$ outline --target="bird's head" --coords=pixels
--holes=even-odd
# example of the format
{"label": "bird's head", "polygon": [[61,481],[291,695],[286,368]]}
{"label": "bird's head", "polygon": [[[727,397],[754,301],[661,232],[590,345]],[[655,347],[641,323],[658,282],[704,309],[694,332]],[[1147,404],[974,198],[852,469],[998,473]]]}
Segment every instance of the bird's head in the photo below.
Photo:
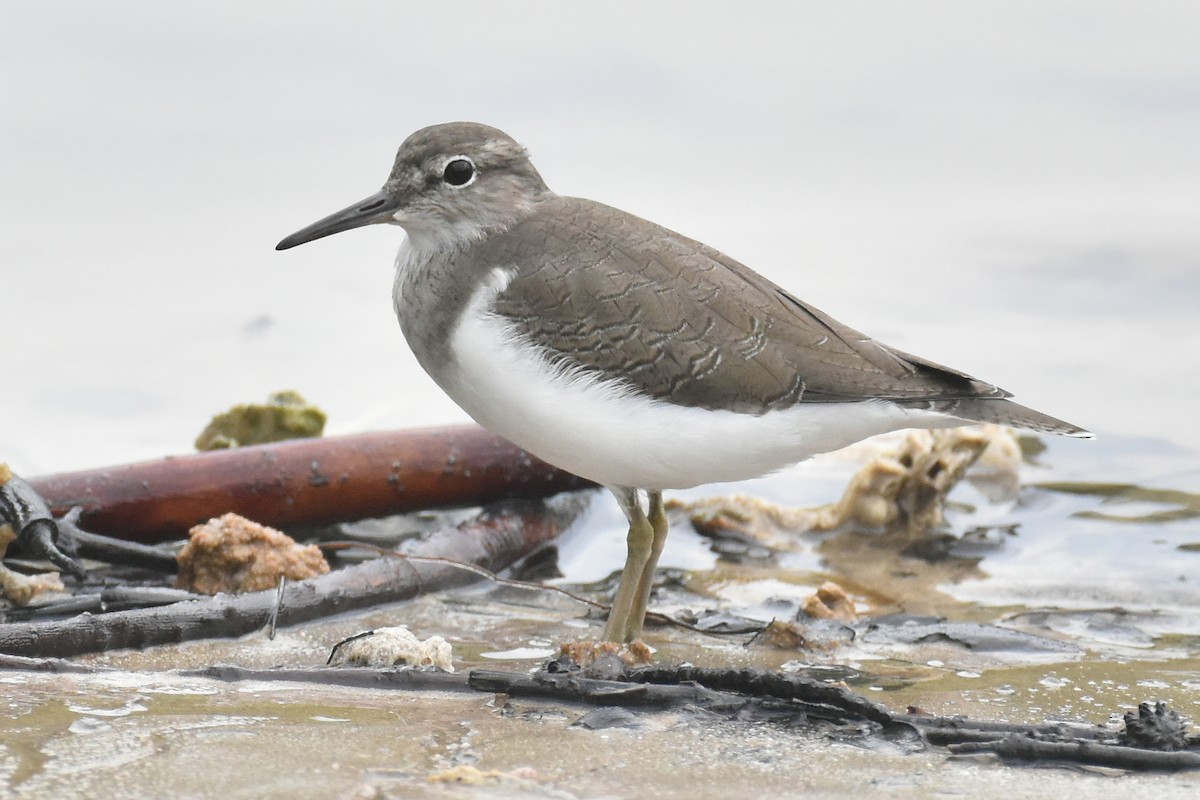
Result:
{"label": "bird's head", "polygon": [[376,223],[398,224],[406,230],[413,245],[422,249],[443,249],[468,243],[496,231],[506,229],[527,215],[541,201],[552,195],[521,145],[500,130],[477,123],[457,122],[426,127],[409,136],[399,148],[391,173],[380,191],[281,240],[275,249],[282,250],[340,232]]}

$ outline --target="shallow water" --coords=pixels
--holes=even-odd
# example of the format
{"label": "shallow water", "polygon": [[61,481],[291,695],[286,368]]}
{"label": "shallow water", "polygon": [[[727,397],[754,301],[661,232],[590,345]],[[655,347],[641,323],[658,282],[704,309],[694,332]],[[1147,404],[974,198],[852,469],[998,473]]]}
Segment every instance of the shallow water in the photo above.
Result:
{"label": "shallow water", "polygon": [[[70,14],[27,3],[0,35],[6,109],[0,127],[8,155],[0,164],[0,288],[7,332],[0,451],[20,473],[36,474],[185,452],[211,413],[292,386],[329,411],[332,433],[464,420],[415,365],[391,316],[391,264],[402,233],[396,229],[357,230],[281,254],[271,249],[282,236],[378,188],[401,138],[425,124],[463,117],[497,124],[527,144],[551,187],[631,210],[723,249],[841,320],[893,345],[957,367],[1016,392],[1023,401],[1112,437],[1200,449],[1200,427],[1194,423],[1200,350],[1194,307],[1200,291],[1199,57],[1188,34],[1200,12],[1183,1],[1132,15],[1067,4],[1031,4],[1020,14],[908,4],[860,19],[854,11],[793,5],[699,13],[687,6],[618,4],[551,14],[536,5],[474,11],[455,48],[408,32],[441,29],[440,7],[375,2],[336,12],[316,4],[283,12],[218,2],[204,13],[127,1],[122,15],[75,3]],[[1091,480],[1127,481],[1125,460],[1095,464]]]}
{"label": "shallow water", "polygon": [[[963,369],[1014,391],[1022,401],[1096,430],[1095,442],[1047,440],[1015,498],[995,503],[970,484],[955,491],[950,530],[968,542],[942,563],[899,559],[866,536],[811,537],[768,559],[735,558],[677,523],[662,564],[672,579],[659,602],[718,606],[759,617],[789,607],[827,577],[842,581],[865,607],[924,611],[1070,642],[1071,655],[861,642],[826,654],[790,653],[669,629],[650,632],[661,658],[712,664],[853,668],[857,687],[890,705],[1021,721],[1060,717],[1092,722],[1154,696],[1200,718],[1200,425],[1200,331],[1194,309],[1200,294],[1200,55],[1193,43],[1200,15],[1193,3],[1161,3],[1132,15],[1079,3],[1028,4],[1018,12],[915,3],[897,9],[785,4],[742,10],[617,3],[582,11],[519,4],[465,9],[392,3],[180,7],[131,3],[19,6],[1,29],[0,292],[5,314],[4,391],[0,393],[0,457],[26,476],[186,452],[212,413],[293,386],[330,413],[330,433],[464,421],[414,363],[391,316],[391,263],[399,230],[356,231],[279,255],[278,238],[377,189],[400,139],[419,126],[461,117],[497,124],[528,145],[551,187],[623,207],[722,248],[838,318],[893,345]],[[578,709],[500,718],[488,699],[214,685],[129,673],[119,687],[94,679],[0,674],[5,733],[0,749],[0,786],[19,796],[334,796],[361,789],[442,797],[467,790],[425,784],[426,775],[459,762],[504,770],[532,764],[544,779],[530,793],[625,796],[649,782],[668,796],[890,791],[897,796],[1126,796],[1126,780],[864,751],[761,729],[724,730],[658,719],[639,732],[569,730]],[[361,628],[401,622],[455,639],[460,664],[528,666],[554,643],[600,629],[572,604],[478,589],[285,633],[280,638],[113,654],[89,660],[143,671],[227,661],[259,665],[320,663],[332,642]],[[560,545],[564,583],[587,586],[620,567],[624,533],[616,506],[605,497]],[[834,456],[761,480],[679,494],[684,499],[736,491],[800,507],[835,500],[853,467]],[[1137,790],[1194,797],[1194,778],[1138,778]]]}

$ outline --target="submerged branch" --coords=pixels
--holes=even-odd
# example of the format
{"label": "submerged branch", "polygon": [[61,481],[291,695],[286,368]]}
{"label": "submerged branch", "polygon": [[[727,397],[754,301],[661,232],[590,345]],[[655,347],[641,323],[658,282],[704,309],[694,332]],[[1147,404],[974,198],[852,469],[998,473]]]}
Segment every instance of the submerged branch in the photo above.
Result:
{"label": "submerged branch", "polygon": [[1106,767],[1137,771],[1167,771],[1200,770],[1200,752],[1188,751],[1162,751],[1083,740],[1061,741],[1046,741],[1018,735],[1009,735],[1000,739],[983,742],[967,742],[948,745],[950,752],[962,755],[980,753],[991,753],[1003,759],[1028,763],[1044,763],[1051,762]]}

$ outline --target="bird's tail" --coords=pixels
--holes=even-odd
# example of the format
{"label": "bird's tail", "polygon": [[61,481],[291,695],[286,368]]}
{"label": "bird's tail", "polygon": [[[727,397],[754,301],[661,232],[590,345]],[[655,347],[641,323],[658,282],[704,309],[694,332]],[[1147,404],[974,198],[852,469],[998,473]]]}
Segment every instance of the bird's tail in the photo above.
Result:
{"label": "bird's tail", "polygon": [[1081,438],[1092,438],[1093,434],[1083,428],[1003,398],[984,398],[980,397],[933,401],[920,405],[935,411],[967,421],[993,423],[1035,431]]}

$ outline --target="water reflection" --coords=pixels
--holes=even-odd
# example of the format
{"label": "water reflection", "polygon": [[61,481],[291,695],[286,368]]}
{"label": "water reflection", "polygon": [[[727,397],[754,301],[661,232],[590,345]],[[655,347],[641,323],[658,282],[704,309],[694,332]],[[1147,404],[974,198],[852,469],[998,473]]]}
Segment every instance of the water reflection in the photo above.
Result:
{"label": "water reflection", "polygon": [[1194,518],[1200,516],[1200,494],[1176,490],[1146,488],[1130,484],[1108,483],[1044,482],[1036,485],[1040,489],[1078,495],[1102,497],[1102,505],[1115,504],[1144,504],[1150,508],[1139,513],[1134,509],[1128,509],[1123,513],[1104,512],[1095,510],[1084,510],[1074,513],[1077,517],[1118,522],[1160,523]]}

